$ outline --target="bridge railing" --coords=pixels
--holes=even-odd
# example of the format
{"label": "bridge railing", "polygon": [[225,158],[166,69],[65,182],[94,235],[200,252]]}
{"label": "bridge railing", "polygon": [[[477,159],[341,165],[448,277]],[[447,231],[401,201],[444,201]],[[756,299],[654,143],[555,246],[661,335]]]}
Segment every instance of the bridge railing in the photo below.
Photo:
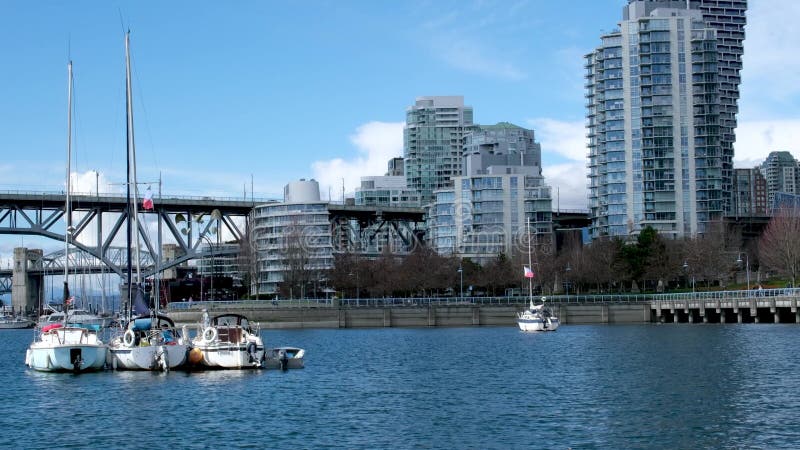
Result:
{"label": "bridge railing", "polygon": [[[162,199],[183,200],[202,201],[202,200],[246,202],[263,203],[275,202],[277,197],[265,198],[255,198],[239,196],[238,197],[224,196],[208,196],[186,195],[178,193],[169,193],[153,197],[157,200]],[[41,190],[10,190],[0,190],[0,195],[50,196],[64,196],[64,190],[43,191]],[[119,192],[79,192],[71,191],[71,196],[82,197],[92,197],[126,199],[126,194]]]}

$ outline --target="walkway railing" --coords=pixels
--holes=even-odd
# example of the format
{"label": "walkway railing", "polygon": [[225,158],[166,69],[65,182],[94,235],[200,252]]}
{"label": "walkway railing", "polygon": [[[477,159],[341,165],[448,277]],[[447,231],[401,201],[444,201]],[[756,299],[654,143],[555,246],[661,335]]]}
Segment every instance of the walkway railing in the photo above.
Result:
{"label": "walkway railing", "polygon": [[[528,304],[528,297],[518,296],[505,296],[501,297],[428,297],[406,298],[372,298],[256,300],[172,302],[167,306],[171,311],[209,309],[239,309],[273,307],[326,307],[341,306],[354,308],[363,307],[477,306],[523,306]],[[546,296],[546,304],[643,304],[661,301],[726,300],[778,297],[800,297],[800,288],[782,288],[776,289],[742,290],[660,294],[600,295],[566,295]],[[541,302],[542,296],[535,296],[534,299],[537,303]]]}

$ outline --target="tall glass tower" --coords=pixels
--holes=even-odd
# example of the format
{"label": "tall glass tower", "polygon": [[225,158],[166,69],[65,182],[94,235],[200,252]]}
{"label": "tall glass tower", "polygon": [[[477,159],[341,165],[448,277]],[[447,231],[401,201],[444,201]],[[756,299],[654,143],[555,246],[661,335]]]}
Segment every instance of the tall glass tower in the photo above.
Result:
{"label": "tall glass tower", "polygon": [[719,137],[722,165],[723,200],[726,214],[731,214],[733,210],[733,163],[736,123],[736,115],[738,111],[739,85],[741,81],[740,72],[742,68],[743,42],[745,35],[747,0],[629,0],[629,7],[624,10],[623,17],[626,21],[631,7],[636,8],[634,14],[645,15],[658,8],[694,9],[701,12],[705,23],[716,30],[717,38],[717,71],[720,102],[719,119]]}
{"label": "tall glass tower", "polygon": [[463,96],[433,96],[417,98],[414,106],[408,107],[404,132],[404,160],[407,184],[409,188],[418,190],[423,204],[430,203],[433,199],[433,191],[440,188],[452,186],[451,177],[461,175],[463,135],[470,130],[473,123],[473,109],[469,106],[464,106]]}
{"label": "tall glass tower", "polygon": [[602,36],[602,45],[586,56],[587,120],[589,143],[589,194],[593,236],[636,234],[648,225],[667,236],[677,237],[704,232],[710,222],[721,219],[726,209],[725,190],[731,191],[732,165],[728,166],[723,150],[724,129],[721,124],[723,106],[719,72],[718,34],[715,28],[707,24],[700,9],[686,9],[686,2],[633,1],[626,8],[619,29]]}

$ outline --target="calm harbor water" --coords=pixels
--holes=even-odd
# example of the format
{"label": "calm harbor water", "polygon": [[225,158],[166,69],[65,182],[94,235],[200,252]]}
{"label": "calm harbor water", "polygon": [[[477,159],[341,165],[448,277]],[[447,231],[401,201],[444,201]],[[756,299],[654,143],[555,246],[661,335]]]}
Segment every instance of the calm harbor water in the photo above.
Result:
{"label": "calm harbor water", "polygon": [[268,346],[293,345],[307,348],[306,369],[282,373],[274,371],[227,371],[159,374],[132,372],[110,372],[78,375],[37,373],[24,367],[24,352],[32,337],[32,330],[1,330],[0,335],[0,448],[254,448],[651,448],[792,448],[800,443],[800,432],[794,424],[800,413],[800,366],[796,352],[800,329],[797,325],[671,325],[563,326],[555,333],[525,334],[512,327],[331,330],[267,330],[262,333]]}

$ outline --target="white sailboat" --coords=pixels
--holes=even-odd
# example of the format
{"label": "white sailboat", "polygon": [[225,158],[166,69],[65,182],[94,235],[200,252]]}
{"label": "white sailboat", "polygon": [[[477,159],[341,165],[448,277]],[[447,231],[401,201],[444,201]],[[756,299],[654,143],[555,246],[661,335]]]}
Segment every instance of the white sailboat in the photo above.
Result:
{"label": "white sailboat", "polygon": [[[128,294],[124,325],[109,343],[108,362],[113,369],[136,370],[160,370],[167,371],[185,364],[188,352],[188,333],[178,333],[172,320],[157,313],[158,303],[155,311],[151,311],[144,301],[141,280],[141,273],[139,265],[138,210],[136,196],[131,197],[131,188],[136,189],[135,150],[133,128],[133,118],[129,41],[130,33],[128,32],[125,39],[126,58],[127,148],[127,178],[128,218],[127,222],[128,264],[127,270]],[[133,242],[135,250],[136,272],[136,281],[133,282],[131,246]],[[132,230],[136,230],[137,238],[132,240]]]}
{"label": "white sailboat", "polygon": [[533,275],[531,253],[530,224],[529,218],[526,225],[527,230],[528,250],[528,265],[525,269],[525,275],[529,282],[529,308],[517,314],[517,321],[519,328],[523,331],[555,331],[559,326],[559,320],[545,305],[546,297],[541,297],[542,305],[535,305],[533,297],[532,282]]}
{"label": "white sailboat", "polygon": [[[27,350],[25,362],[27,366],[33,369],[46,372],[67,371],[76,373],[102,369],[106,363],[107,347],[98,337],[96,331],[82,326],[75,325],[70,322],[70,305],[72,300],[69,291],[68,277],[69,273],[69,257],[64,262],[63,319],[59,322],[36,328],[34,341]],[[72,61],[68,65],[68,125],[67,170],[65,213],[66,222],[65,243],[65,256],[69,254],[70,239],[73,231],[71,216],[70,194],[71,188],[70,175],[71,147],[72,79]]]}

